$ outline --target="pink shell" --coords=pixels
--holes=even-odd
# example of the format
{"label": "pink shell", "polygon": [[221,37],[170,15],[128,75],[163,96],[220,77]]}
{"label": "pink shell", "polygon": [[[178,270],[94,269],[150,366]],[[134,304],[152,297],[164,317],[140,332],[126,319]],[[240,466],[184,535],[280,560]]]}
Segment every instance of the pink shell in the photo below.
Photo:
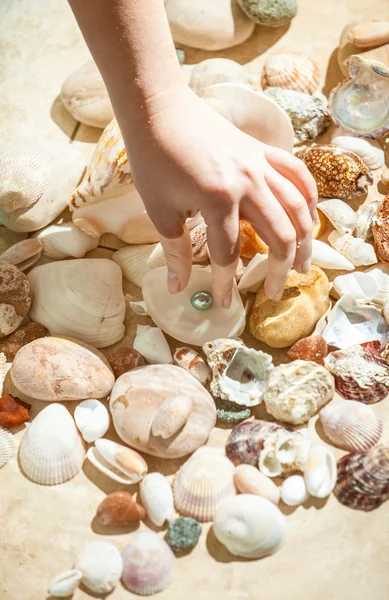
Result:
{"label": "pink shell", "polygon": [[319,414],[325,435],[335,447],[343,449],[351,452],[367,450],[378,442],[382,434],[383,426],[381,419],[371,407],[355,401],[331,403],[323,408]]}

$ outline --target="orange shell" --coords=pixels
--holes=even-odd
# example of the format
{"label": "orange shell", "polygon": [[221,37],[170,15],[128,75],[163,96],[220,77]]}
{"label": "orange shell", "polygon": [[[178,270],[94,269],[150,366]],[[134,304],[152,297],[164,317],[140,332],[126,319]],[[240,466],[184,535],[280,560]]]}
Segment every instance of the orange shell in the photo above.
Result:
{"label": "orange shell", "polygon": [[387,195],[378,208],[372,224],[372,230],[374,241],[374,247],[377,255],[382,262],[389,264],[389,195]]}
{"label": "orange shell", "polygon": [[118,491],[110,494],[101,502],[97,510],[96,515],[97,520],[103,525],[119,525],[123,526],[138,522],[144,519],[146,515],[145,509],[133,500],[132,496],[128,492],[122,491]]}
{"label": "orange shell", "polygon": [[10,429],[18,426],[30,420],[29,414],[28,412],[31,406],[10,395],[6,394],[0,398],[0,426]]}
{"label": "orange shell", "polygon": [[240,244],[241,242],[240,256],[247,258],[253,258],[257,253],[264,254],[268,254],[268,247],[261,239],[257,234],[253,228],[248,222],[244,220],[240,220]]}
{"label": "orange shell", "polygon": [[323,365],[326,356],[328,352],[327,344],[321,335],[312,335],[299,340],[292,346],[288,352],[288,356],[293,360],[298,360],[313,361],[319,364]]}

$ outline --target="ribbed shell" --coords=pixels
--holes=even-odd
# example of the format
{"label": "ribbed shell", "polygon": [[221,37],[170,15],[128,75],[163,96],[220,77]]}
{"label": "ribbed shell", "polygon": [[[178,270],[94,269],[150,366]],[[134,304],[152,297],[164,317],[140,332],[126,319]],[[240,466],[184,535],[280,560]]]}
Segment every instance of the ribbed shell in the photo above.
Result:
{"label": "ribbed shell", "polygon": [[44,191],[48,181],[48,170],[47,165],[39,155],[30,152],[12,153],[4,152],[0,154],[0,208],[7,212],[12,212],[18,209],[27,208],[39,200]]}
{"label": "ribbed shell", "polygon": [[122,270],[124,278],[135,285],[141,287],[144,276],[151,270],[157,267],[166,265],[166,260],[161,244],[148,244],[146,245],[131,245],[119,250],[113,255],[112,259],[119,265]]}
{"label": "ribbed shell", "polygon": [[15,450],[15,446],[12,435],[9,431],[2,427],[0,427],[0,468],[4,466],[10,459],[13,455]]}
{"label": "ribbed shell", "polygon": [[15,265],[22,271],[24,271],[30,267],[38,261],[42,252],[42,244],[38,239],[30,238],[19,242],[7,249],[4,253],[0,255],[0,263],[6,263]]}
{"label": "ribbed shell", "polygon": [[256,467],[258,464],[259,453],[263,450],[266,438],[274,432],[283,430],[284,428],[276,423],[262,420],[254,420],[241,423],[233,428],[227,440],[225,449],[227,457],[232,461],[234,465],[245,464],[249,464]]}
{"label": "ribbed shell", "polygon": [[263,88],[274,87],[296,90],[305,93],[312,94],[318,86],[320,79],[320,73],[317,64],[306,55],[295,53],[281,53],[269,57],[264,66],[261,83]]}
{"label": "ribbed shell", "polygon": [[352,452],[366,450],[375,445],[379,440],[382,434],[383,426],[381,419],[371,407],[352,400],[346,402],[331,404],[323,408],[319,414],[321,423],[325,434],[332,444],[338,448]]}

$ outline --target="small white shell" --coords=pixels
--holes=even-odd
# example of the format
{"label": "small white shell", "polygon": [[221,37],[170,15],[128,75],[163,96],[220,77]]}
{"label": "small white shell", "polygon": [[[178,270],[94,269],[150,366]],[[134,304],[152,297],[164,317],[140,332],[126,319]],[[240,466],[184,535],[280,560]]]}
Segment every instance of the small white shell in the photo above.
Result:
{"label": "small white shell", "polygon": [[341,296],[348,294],[354,298],[357,302],[368,302],[374,299],[378,292],[378,286],[374,278],[367,273],[363,272],[355,272],[339,276],[334,279],[333,284],[335,291]]}
{"label": "small white shell", "polygon": [[114,545],[106,541],[101,540],[92,542],[85,547],[81,554],[75,562],[74,567],[83,573],[81,583],[90,591],[96,594],[106,594],[111,592],[117,585],[121,577],[123,569],[123,561],[120,553]]}
{"label": "small white shell", "polygon": [[289,477],[282,483],[281,490],[281,496],[282,500],[286,505],[291,506],[297,506],[304,503],[309,497],[305,482],[304,477],[300,475],[294,475]]}
{"label": "small white shell", "polygon": [[238,289],[241,294],[245,294],[249,292],[257,292],[261,284],[262,284],[266,277],[268,269],[268,256],[264,254],[256,254],[246,267],[240,280],[238,285]]}
{"label": "small white shell", "polygon": [[341,254],[332,248],[327,244],[318,240],[312,240],[312,264],[316,265],[323,269],[343,270],[350,271],[354,270],[354,266],[353,263]]}
{"label": "small white shell", "polygon": [[349,234],[342,234],[337,231],[333,231],[328,235],[328,240],[335,250],[339,252],[349,260],[355,267],[372,265],[378,262],[378,260],[375,252],[373,246],[365,242],[360,238],[355,238]]}
{"label": "small white shell", "polygon": [[153,327],[145,325],[138,325],[137,327],[136,336],[133,343],[133,348],[141,354],[148,364],[169,364],[173,363],[173,358],[167,341],[162,331],[157,327]]}
{"label": "small white shell", "polygon": [[168,439],[178,432],[186,423],[192,410],[193,401],[190,396],[183,394],[178,394],[174,396],[168,396],[159,407],[152,421],[151,430],[152,435],[164,439]]}
{"label": "small white shell", "polygon": [[60,574],[55,577],[51,582],[49,588],[49,595],[60,598],[66,598],[74,593],[78,586],[82,578],[82,574],[80,570],[76,569],[71,569]]}
{"label": "small white shell", "polygon": [[42,195],[48,182],[48,170],[47,165],[40,156],[32,152],[22,152],[18,153],[14,152],[1,152],[0,157],[0,208],[6,212],[12,212],[18,209],[26,208],[37,202]]}
{"label": "small white shell", "polygon": [[145,302],[143,301],[133,301],[129,300],[129,305],[131,309],[136,315],[141,316],[148,316],[147,306]]}
{"label": "small white shell", "polygon": [[148,517],[157,527],[162,527],[165,521],[172,518],[174,511],[174,505],[172,489],[167,479],[160,473],[155,472],[146,475],[140,483],[140,496],[142,504],[146,511]]}
{"label": "small white shell", "polygon": [[356,227],[357,221],[357,215],[349,205],[339,199],[332,199],[328,200],[325,200],[318,203],[317,208],[323,212],[335,228],[335,229],[341,233],[352,233]]}
{"label": "small white shell", "polygon": [[13,455],[15,451],[15,445],[12,434],[6,429],[0,426],[0,468],[4,466],[10,459]]}
{"label": "small white shell", "polygon": [[240,464],[235,468],[234,477],[234,483],[239,492],[243,494],[254,494],[265,498],[277,506],[280,498],[280,492],[278,487],[270,478],[266,476],[253,466],[248,464]]}
{"label": "small white shell", "polygon": [[43,249],[43,254],[50,258],[57,259],[61,259],[69,257],[82,258],[87,252],[96,248],[99,243],[99,238],[92,237],[79,229],[74,223],[70,222],[57,225],[52,225],[33,235],[42,243]]}
{"label": "small white shell", "polygon": [[349,136],[337,136],[332,139],[331,144],[332,144],[353,152],[359,156],[369,168],[374,170],[380,168],[384,165],[384,152],[380,146],[379,143],[374,140],[370,140]]}
{"label": "small white shell", "polygon": [[137,286],[141,287],[144,276],[151,270],[157,267],[166,265],[166,259],[161,244],[143,244],[139,245],[130,245],[117,251],[112,258],[121,268],[125,279]]}
{"label": "small white shell", "polygon": [[42,245],[39,240],[31,238],[19,242],[7,249],[4,253],[0,255],[0,263],[6,263],[16,265],[20,270],[24,271],[30,267],[38,261],[42,252]]}
{"label": "small white shell", "polygon": [[77,426],[83,437],[86,442],[91,443],[104,436],[109,427],[109,415],[107,409],[101,402],[96,399],[82,401],[76,408],[74,414],[74,418]]}
{"label": "small white shell", "polygon": [[325,446],[316,445],[311,448],[304,473],[305,482],[308,491],[312,496],[320,498],[325,498],[331,494],[335,486],[337,478],[337,467],[334,455]]}
{"label": "small white shell", "polygon": [[128,447],[106,439],[97,439],[94,446],[90,448],[87,453],[87,457],[94,466],[109,477],[115,481],[128,485],[139,482],[147,472],[148,469],[147,464],[141,456],[135,451]]}

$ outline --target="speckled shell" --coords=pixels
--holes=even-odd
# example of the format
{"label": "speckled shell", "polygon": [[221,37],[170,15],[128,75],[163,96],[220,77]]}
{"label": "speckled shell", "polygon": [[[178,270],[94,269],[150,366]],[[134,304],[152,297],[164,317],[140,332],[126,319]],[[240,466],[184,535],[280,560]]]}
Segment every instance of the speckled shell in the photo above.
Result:
{"label": "speckled shell", "polygon": [[345,150],[336,146],[328,145],[322,146],[313,146],[298,153],[297,155],[307,166],[316,180],[319,196],[330,198],[348,199],[366,193],[366,186],[373,184],[373,177],[371,172],[359,156],[353,152]]}
{"label": "speckled shell", "polygon": [[389,195],[387,195],[378,207],[374,217],[373,216],[372,230],[374,241],[374,245],[377,255],[381,261],[389,264]]}
{"label": "speckled shell", "polygon": [[194,263],[199,264],[205,263],[209,263],[208,249],[207,242],[207,226],[204,221],[190,231],[190,235],[192,248],[192,259]]}
{"label": "speckled shell", "polygon": [[191,348],[185,347],[177,348],[177,349],[173,357],[176,364],[187,371],[197,379],[204,386],[211,380],[212,374],[210,367],[205,362],[198,352]]}
{"label": "speckled shell", "polygon": [[348,33],[348,41],[359,48],[369,48],[385,44],[389,42],[389,21],[373,21],[354,26]]}
{"label": "speckled shell", "polygon": [[130,524],[135,523],[145,518],[146,513],[143,507],[135,502],[130,493],[123,491],[117,491],[108,495],[99,505],[96,514],[96,518],[102,525],[107,526],[117,525],[122,526],[126,526]]}
{"label": "speckled shell", "polygon": [[0,263],[6,263],[15,265],[22,271],[24,271],[30,267],[38,261],[42,252],[42,245],[40,241],[34,238],[30,238],[19,242],[12,246],[0,255]]}
{"label": "speckled shell", "polygon": [[384,399],[389,392],[389,366],[380,354],[380,342],[366,342],[366,343],[350,347],[330,353],[325,360],[325,366],[334,376],[336,389],[343,397],[349,400],[356,400],[368,404],[376,403]]}
{"label": "speckled shell", "polygon": [[270,372],[268,383],[264,398],[267,411],[276,419],[294,425],[304,424],[334,396],[334,380],[331,374],[323,367],[314,362],[297,360],[291,363],[279,365]]}
{"label": "speckled shell", "polygon": [[41,156],[33,152],[21,152],[15,153],[0,152],[0,208],[8,213],[20,209],[27,208],[39,200],[45,190],[48,180],[48,166]]}
{"label": "speckled shell", "polygon": [[31,302],[31,295],[30,284],[25,276],[16,266],[9,264],[0,264],[0,340],[16,330],[26,316],[30,308]]}
{"label": "speckled shell", "polygon": [[348,233],[342,234],[334,230],[328,236],[328,240],[335,250],[339,252],[357,267],[364,266],[368,266],[377,263],[378,261],[376,254],[372,245],[366,243],[363,239],[354,237]]}
{"label": "speckled shell", "polygon": [[241,464],[236,467],[234,474],[234,482],[236,487],[241,494],[254,494],[265,498],[277,506],[280,498],[280,493],[279,489],[273,481],[253,466],[248,464]]}
{"label": "speckled shell", "polygon": [[232,430],[227,440],[225,449],[227,457],[232,461],[234,465],[247,464],[257,467],[258,463],[258,459],[261,451],[263,450],[267,437],[275,432],[284,431],[284,428],[279,424],[262,420],[255,420],[253,421],[246,421],[235,426]]}
{"label": "speckled shell", "polygon": [[338,448],[352,452],[366,450],[375,445],[379,440],[382,434],[383,426],[381,419],[374,410],[370,407],[355,401],[350,400],[346,402],[341,402],[331,403],[323,408],[319,414],[321,423],[325,434],[332,444]]}
{"label": "speckled shell", "polygon": [[13,455],[16,447],[14,442],[13,435],[6,429],[0,426],[0,468],[2,468],[10,459]]}
{"label": "speckled shell", "polygon": [[380,506],[384,502],[389,499],[389,448],[382,446],[377,446],[366,451],[349,454],[341,458],[338,462],[338,469],[337,482],[334,490],[334,494],[341,503],[350,508],[367,512],[374,510]]}
{"label": "speckled shell", "polygon": [[312,335],[298,341],[288,350],[288,356],[293,360],[299,360],[312,361],[322,365],[324,363],[324,359],[328,352],[327,342],[319,335]]}
{"label": "speckled shell", "polygon": [[318,86],[320,78],[320,74],[319,69],[316,63],[306,55],[288,52],[290,53],[281,53],[270,56],[266,61],[263,70],[261,83],[263,89],[271,87],[296,90],[305,93],[312,94]]}

